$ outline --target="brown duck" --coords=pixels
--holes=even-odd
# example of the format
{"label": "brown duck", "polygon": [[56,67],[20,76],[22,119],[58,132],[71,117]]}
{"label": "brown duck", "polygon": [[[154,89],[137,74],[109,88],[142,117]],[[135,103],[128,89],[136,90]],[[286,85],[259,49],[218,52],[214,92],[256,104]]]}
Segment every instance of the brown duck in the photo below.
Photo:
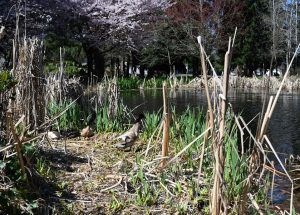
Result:
{"label": "brown duck", "polygon": [[80,136],[86,138],[92,137],[94,134],[93,130],[91,126],[94,121],[96,118],[96,114],[95,110],[92,110],[90,114],[87,118],[87,127],[83,128],[80,133]]}

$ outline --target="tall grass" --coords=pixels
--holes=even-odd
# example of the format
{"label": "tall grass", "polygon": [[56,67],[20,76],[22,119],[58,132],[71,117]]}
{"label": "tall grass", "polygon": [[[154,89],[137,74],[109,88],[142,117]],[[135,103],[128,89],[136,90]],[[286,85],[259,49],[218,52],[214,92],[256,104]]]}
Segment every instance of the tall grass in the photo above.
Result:
{"label": "tall grass", "polygon": [[109,117],[109,105],[106,101],[102,106],[97,109],[96,128],[97,132],[116,132],[124,130],[129,123],[130,123],[130,119],[128,115],[127,115],[123,105],[119,105],[117,109],[116,116],[112,117],[114,118]]}
{"label": "tall grass", "polygon": [[[119,105],[117,111],[116,116],[112,117],[109,116],[109,105],[107,101],[100,106],[97,107],[96,112],[96,118],[93,126],[94,126],[97,132],[113,132],[120,131],[124,130],[131,120],[130,115],[126,114],[127,110],[126,112],[123,105]],[[57,127],[61,129],[80,129],[87,126],[87,118],[90,113],[90,109],[95,109],[92,107],[87,108],[75,103],[73,103],[64,114],[59,117],[53,127]],[[50,103],[49,108],[49,114],[50,118],[52,118],[59,114],[69,106],[72,102],[67,100],[59,104],[54,102]]]}
{"label": "tall grass", "polygon": [[[88,115],[88,113],[81,110],[81,108],[75,103],[73,103],[67,111],[60,117],[59,117],[54,125],[54,127],[58,127],[60,129],[77,129],[81,128],[86,125],[85,124],[84,119],[86,119]],[[64,101],[60,104],[54,103],[56,102],[51,102],[48,109],[50,118],[52,118],[57,115],[61,113],[64,110],[70,105],[71,101],[65,100],[67,101]]]}
{"label": "tall grass", "polygon": [[[175,108],[172,109],[173,122],[175,125],[171,130],[171,135],[175,138],[182,138],[183,142],[190,142],[203,132],[205,128],[204,129],[205,120],[205,116],[200,108],[194,109],[190,109],[190,107],[189,107],[181,114],[177,114]],[[195,145],[191,147],[194,149]]]}
{"label": "tall grass", "polygon": [[138,89],[139,87],[143,82],[143,80],[141,79],[135,78],[135,77],[133,78],[118,78],[118,82],[117,82],[119,87],[121,90],[134,89]]}

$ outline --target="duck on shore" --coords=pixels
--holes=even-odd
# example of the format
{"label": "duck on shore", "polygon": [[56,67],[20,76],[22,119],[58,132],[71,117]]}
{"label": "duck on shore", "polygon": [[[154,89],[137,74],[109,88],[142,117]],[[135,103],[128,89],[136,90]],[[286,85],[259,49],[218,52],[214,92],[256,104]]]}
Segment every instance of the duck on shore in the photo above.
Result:
{"label": "duck on shore", "polygon": [[51,125],[49,131],[47,131],[47,136],[49,140],[59,140],[61,137],[60,133],[58,131],[52,130],[52,126]]}
{"label": "duck on shore", "polygon": [[91,127],[96,118],[96,112],[93,108],[91,111],[91,112],[87,118],[87,126],[81,130],[80,135],[81,137],[88,138],[93,136],[94,134],[92,127]]}
{"label": "duck on shore", "polygon": [[125,149],[131,147],[134,143],[138,136],[139,131],[141,126],[142,120],[143,119],[145,118],[144,114],[139,114],[139,115],[135,121],[134,125],[127,131],[118,137],[116,138],[121,141],[120,142],[116,144],[115,143],[115,147],[121,149]]}

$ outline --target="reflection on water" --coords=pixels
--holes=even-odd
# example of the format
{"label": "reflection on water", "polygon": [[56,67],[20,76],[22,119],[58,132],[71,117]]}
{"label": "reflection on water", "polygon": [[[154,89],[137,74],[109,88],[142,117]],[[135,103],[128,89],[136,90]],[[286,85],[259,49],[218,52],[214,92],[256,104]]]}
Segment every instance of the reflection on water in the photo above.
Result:
{"label": "reflection on water", "polygon": [[[300,100],[300,93],[288,94],[284,94],[284,93],[279,96],[278,102],[270,122],[268,134],[269,137],[277,152],[300,155],[300,110],[299,106]],[[249,121],[261,111],[263,102],[263,92],[249,92],[238,90],[229,92],[229,100],[232,104],[235,113],[240,113],[246,121]],[[135,112],[146,111],[152,112],[157,111],[161,108],[163,103],[162,96],[162,90],[143,90],[139,91],[130,91],[122,92],[121,95],[125,104],[132,108],[141,105]],[[191,108],[200,107],[206,110],[207,106],[206,99],[204,91],[186,90],[169,91],[169,98],[171,105],[175,107],[177,112],[183,112],[189,105]]]}

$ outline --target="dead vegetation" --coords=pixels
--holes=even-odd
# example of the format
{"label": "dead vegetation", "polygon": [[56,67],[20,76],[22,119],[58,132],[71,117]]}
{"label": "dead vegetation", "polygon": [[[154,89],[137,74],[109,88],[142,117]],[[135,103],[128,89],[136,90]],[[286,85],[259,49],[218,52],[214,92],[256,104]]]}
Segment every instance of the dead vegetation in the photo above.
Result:
{"label": "dead vegetation", "polygon": [[[230,76],[229,79],[229,84],[230,88],[237,89],[252,90],[256,91],[269,89],[270,90],[274,92],[276,92],[279,88],[282,83],[282,78],[278,77],[248,77]],[[283,84],[283,91],[287,92],[291,92],[300,90],[300,78],[297,76],[290,76],[289,75]],[[184,87],[200,89],[198,88],[204,88],[205,84],[205,80],[204,77],[197,77],[192,80],[186,85]],[[212,76],[208,81],[209,88],[212,89],[214,84],[214,81]]]}

